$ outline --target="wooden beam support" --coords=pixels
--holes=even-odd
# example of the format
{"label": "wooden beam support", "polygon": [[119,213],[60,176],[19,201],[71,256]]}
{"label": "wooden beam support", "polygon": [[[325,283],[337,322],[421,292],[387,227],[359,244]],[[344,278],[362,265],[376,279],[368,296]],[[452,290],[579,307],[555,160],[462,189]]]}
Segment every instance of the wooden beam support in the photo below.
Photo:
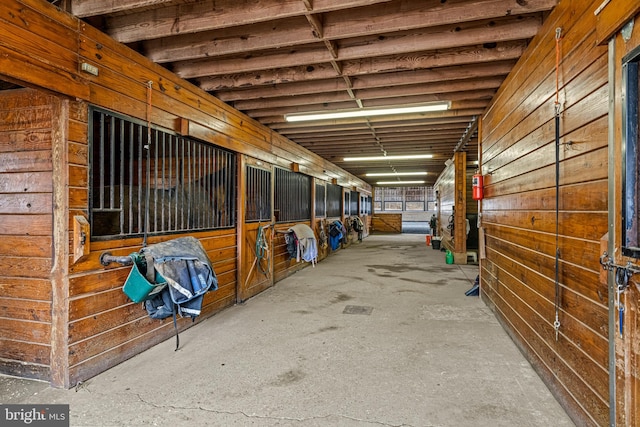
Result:
{"label": "wooden beam support", "polygon": [[68,126],[69,118],[69,101],[53,98],[53,108],[54,126],[52,130],[53,197],[53,253],[51,277],[52,294],[51,335],[51,384],[56,387],[65,388],[70,387],[69,368],[69,263],[70,256],[69,203]]}
{"label": "wooden beam support", "polygon": [[454,218],[454,257],[457,264],[467,264],[466,253],[466,239],[467,241],[466,227],[466,152],[455,152],[453,158],[455,170],[454,175],[455,179],[454,186],[455,207]]}
{"label": "wooden beam support", "polygon": [[[157,10],[146,10],[135,13],[110,17],[110,34],[115,40],[125,43],[171,36],[179,33],[181,34],[226,28],[238,25],[248,25],[270,20],[301,16],[308,12],[303,3],[298,0],[262,0],[248,3],[235,0],[209,0],[195,3],[176,5]],[[346,0],[341,2],[333,0],[325,0],[322,7],[315,6],[315,12],[319,13],[388,2],[390,0]],[[92,0],[96,3],[106,4],[110,8],[103,9],[101,14],[108,13],[113,4],[98,0]],[[154,22],[154,27],[141,26],[139,22]],[[93,14],[98,14],[95,7]]]}
{"label": "wooden beam support", "polygon": [[[430,94],[440,94],[450,92],[457,92],[499,88],[503,80],[502,76],[493,76],[484,78],[435,81],[412,85],[400,85],[392,92],[385,86],[357,89],[357,98],[364,99],[381,98]],[[279,85],[275,87],[259,87],[242,91],[227,91],[218,93],[218,98],[226,102],[261,98],[288,97],[309,94],[324,94],[343,91],[347,88],[344,79],[334,79],[316,82],[312,85],[301,82]],[[314,103],[325,103],[323,99]]]}
{"label": "wooden beam support", "polygon": [[[340,61],[421,52],[428,46],[430,51],[483,44],[532,38],[539,30],[541,23],[537,17],[525,17],[521,19],[499,19],[489,22],[484,21],[426,29],[419,34],[397,33],[375,43],[359,43],[340,47]],[[258,70],[300,66],[310,63],[328,62],[334,57],[322,48],[310,48],[292,55],[286,52],[269,55],[255,55],[249,58],[214,58],[198,62],[177,62],[174,66],[175,73],[184,78],[195,78],[204,76],[250,72]]]}
{"label": "wooden beam support", "polygon": [[208,91],[215,91],[261,85],[285,84],[300,81],[318,80],[336,78],[336,72],[354,77],[359,76],[358,81],[362,78],[373,78],[376,73],[384,73],[389,79],[397,73],[407,71],[406,75],[438,72],[435,68],[444,67],[450,67],[448,71],[456,72],[453,67],[477,62],[480,71],[484,65],[493,66],[503,66],[507,63],[513,63],[524,51],[526,44],[523,40],[496,44],[493,48],[474,46],[465,47],[435,52],[427,52],[409,57],[397,57],[399,56],[342,61],[338,71],[330,63],[316,63],[311,66],[286,67],[256,72],[241,73],[228,76],[212,76],[202,77],[198,79],[199,84],[202,89]]}
{"label": "wooden beam support", "polygon": [[[249,99],[245,101],[237,101],[233,102],[233,106],[242,111],[250,113],[252,110],[256,110],[285,107],[306,106],[310,109],[317,111],[328,109],[346,109],[355,107],[354,102],[349,96],[337,92],[328,94],[325,98],[321,94],[303,95],[299,96],[294,99],[283,97],[264,99]],[[421,94],[409,96],[375,99],[367,99],[363,101],[364,106],[369,107],[373,107],[381,105],[395,105],[424,103],[438,101],[476,100],[480,99],[489,100],[495,95],[497,88],[494,88],[455,92],[450,92],[442,94]]]}

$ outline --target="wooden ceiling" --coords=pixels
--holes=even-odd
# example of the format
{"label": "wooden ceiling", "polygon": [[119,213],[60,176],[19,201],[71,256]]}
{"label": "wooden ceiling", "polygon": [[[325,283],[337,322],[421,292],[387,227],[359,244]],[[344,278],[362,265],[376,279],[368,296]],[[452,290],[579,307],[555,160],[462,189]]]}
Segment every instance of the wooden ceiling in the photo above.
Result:
{"label": "wooden ceiling", "polygon": [[[476,121],[558,0],[125,0],[68,0],[62,7],[239,110],[301,145],[373,184],[381,178],[364,177],[365,172],[427,171],[426,185],[432,185],[455,150],[465,150],[469,161],[477,160]],[[451,101],[449,111],[326,121],[287,123],[283,115],[292,113],[420,104],[439,100]],[[343,162],[345,156],[379,156],[384,155],[433,154],[433,159],[372,162]]]}

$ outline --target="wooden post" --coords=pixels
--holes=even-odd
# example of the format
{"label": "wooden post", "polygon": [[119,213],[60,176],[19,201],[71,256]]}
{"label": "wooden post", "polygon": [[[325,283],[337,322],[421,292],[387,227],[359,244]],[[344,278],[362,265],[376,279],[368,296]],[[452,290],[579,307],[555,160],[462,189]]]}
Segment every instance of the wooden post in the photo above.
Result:
{"label": "wooden post", "polygon": [[53,186],[53,260],[51,276],[52,296],[51,345],[51,384],[55,387],[69,388],[70,384],[69,371],[68,337],[69,333],[69,290],[68,267],[70,256],[69,230],[68,157],[68,145],[67,140],[69,116],[69,101],[53,98],[52,109],[54,118],[52,132]]}
{"label": "wooden post", "polygon": [[237,259],[236,263],[237,267],[236,276],[236,303],[240,303],[244,301],[244,289],[245,275],[242,249],[248,249],[244,241],[246,231],[245,224],[246,208],[245,210],[246,199],[245,195],[246,191],[246,163],[244,155],[240,154],[237,157],[238,184],[236,197],[238,209],[237,214],[237,222],[236,227],[237,233],[236,249],[237,247]]}
{"label": "wooden post", "polygon": [[466,175],[466,152],[456,152],[454,155],[454,164],[455,170],[454,175],[455,179],[454,188],[455,211],[454,216],[454,258],[456,264],[467,264],[466,243],[467,236],[466,229],[466,188],[467,184]]}

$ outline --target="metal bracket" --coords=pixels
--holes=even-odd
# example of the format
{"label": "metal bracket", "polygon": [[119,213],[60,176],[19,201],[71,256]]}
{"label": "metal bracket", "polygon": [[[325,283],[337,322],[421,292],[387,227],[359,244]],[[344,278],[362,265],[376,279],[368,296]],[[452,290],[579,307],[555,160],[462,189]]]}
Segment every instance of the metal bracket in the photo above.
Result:
{"label": "metal bracket", "polygon": [[118,263],[122,265],[132,265],[133,263],[131,256],[114,256],[109,252],[103,252],[100,257],[100,262],[103,266],[107,266],[114,262]]}
{"label": "metal bracket", "polygon": [[635,274],[640,272],[640,268],[629,262],[625,265],[616,264],[606,251],[600,256],[600,263],[603,269],[607,271],[613,271],[614,273],[616,284],[623,292],[628,287],[629,279]]}

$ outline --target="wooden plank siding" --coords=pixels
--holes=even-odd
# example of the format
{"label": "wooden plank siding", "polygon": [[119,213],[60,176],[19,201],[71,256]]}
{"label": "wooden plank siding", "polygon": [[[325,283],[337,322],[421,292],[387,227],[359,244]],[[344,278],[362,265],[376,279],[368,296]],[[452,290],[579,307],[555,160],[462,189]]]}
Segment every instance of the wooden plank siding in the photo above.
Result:
{"label": "wooden plank siding", "polygon": [[[507,331],[578,425],[607,425],[609,413],[608,372],[608,288],[598,281],[600,239],[607,231],[607,128],[608,98],[607,49],[597,45],[594,12],[601,0],[584,2],[560,2],[551,14],[499,91],[482,119],[481,146],[482,170],[485,178],[484,199],[481,206],[483,231],[486,239],[486,258],[481,261],[482,298],[493,310]],[[559,331],[557,341],[553,324],[555,319],[556,194],[555,158],[556,28],[561,28],[559,75],[560,134],[559,217],[557,244],[559,251]]]}
{"label": "wooden plank siding", "polygon": [[285,239],[285,235],[288,229],[292,226],[299,223],[303,223],[310,226],[310,222],[300,221],[302,222],[280,223],[276,223],[274,229],[275,231],[273,239],[273,258],[274,280],[277,282],[287,277],[310,264],[303,261],[297,262],[295,258],[291,258],[287,250]]}
{"label": "wooden plank siding", "polygon": [[[624,165],[626,160],[622,152],[630,150],[625,145],[636,141],[624,141],[622,133],[624,128],[638,119],[628,112],[626,103],[638,103],[637,99],[625,94],[625,84],[622,68],[625,60],[633,59],[637,53],[640,46],[640,14],[640,4],[630,4],[625,7],[605,7],[598,16],[598,24],[596,29],[600,41],[604,43],[610,39],[610,59],[613,63],[613,78],[609,85],[613,90],[611,142],[615,166]],[[640,291],[638,278],[635,274],[629,280],[630,284],[620,297],[620,303],[625,307],[623,327],[621,332],[617,308],[614,304],[612,316],[615,320],[610,325],[614,335],[613,339],[615,364],[615,372],[612,379],[615,389],[615,425],[638,425],[640,421],[640,350],[638,343],[640,332]],[[624,225],[622,218],[629,218],[628,213],[623,210],[623,203],[629,203],[630,197],[623,201],[626,196],[623,182],[628,178],[624,176],[623,167],[615,167],[613,173],[613,193],[608,200],[613,203],[613,216],[610,220],[611,226],[604,249],[610,254],[617,265],[625,265],[629,263],[637,269],[639,264],[638,259],[622,255]],[[616,283],[611,273],[609,287],[615,289]],[[616,31],[624,26],[626,31]],[[637,221],[638,210],[636,206],[635,213]],[[608,236],[614,236],[610,242]]]}
{"label": "wooden plank siding", "polygon": [[[369,191],[368,184],[251,119],[86,24],[40,0],[6,0],[0,6],[0,23],[14,33],[0,39],[0,78],[26,86],[47,90],[24,89],[0,92],[0,291],[0,372],[47,380],[57,387],[69,387],[95,375],[174,335],[172,320],[151,320],[141,305],[132,303],[121,290],[130,268],[117,265],[101,266],[100,255],[107,251],[114,255],[128,255],[142,248],[141,237],[90,242],[91,252],[74,262],[73,237],[73,216],[89,217],[89,108],[94,105],[140,120],[147,121],[147,87],[151,81],[151,123],[275,166],[289,167],[293,162],[301,164],[300,172],[326,180],[329,173],[345,186],[349,183]],[[205,247],[219,280],[217,291],[206,294],[200,320],[236,303],[239,277],[246,277],[249,267],[253,226],[242,230],[240,220],[237,227],[192,233]],[[278,281],[308,264],[288,261],[283,235],[275,234],[272,254],[274,279]],[[64,128],[58,134],[57,147],[52,147],[52,120],[52,104],[64,106]],[[250,280],[243,298],[248,298],[272,284]],[[98,66],[98,77],[79,71],[81,61]],[[57,166],[63,173],[60,178],[53,175],[52,152],[65,163]],[[52,299],[65,306],[52,320]],[[148,236],[149,245],[176,236]],[[61,254],[69,260],[66,266],[54,264]],[[180,319],[180,330],[191,326],[191,320]],[[62,285],[52,293],[52,280]],[[239,186],[237,194],[243,194],[246,188]],[[58,360],[52,372],[52,356]],[[61,247],[57,246],[62,235],[65,242]],[[294,224],[277,224],[280,229]],[[244,218],[240,205],[238,218]],[[68,206],[56,205],[56,199]]]}
{"label": "wooden plank siding", "polygon": [[372,217],[371,223],[372,228],[375,233],[393,233],[397,234],[402,233],[402,213],[395,214],[389,213],[375,213]]}
{"label": "wooden plank siding", "polygon": [[0,91],[0,372],[15,372],[25,377],[48,380],[50,375],[52,292],[50,278],[52,263],[52,169],[53,97],[31,89]]}
{"label": "wooden plank siding", "polygon": [[[273,227],[267,227],[262,231],[269,246],[262,259],[259,261],[256,253],[256,243],[259,227],[264,227],[269,224],[255,222],[243,224],[244,231],[243,254],[241,261],[244,273],[242,277],[240,301],[244,301],[272,286],[274,282],[273,265],[273,244],[274,236]],[[266,275],[261,269],[265,269]],[[258,267],[258,262],[262,263]]]}
{"label": "wooden plank siding", "polygon": [[449,249],[454,248],[451,242],[453,237],[450,229],[448,226],[450,221],[453,217],[456,197],[455,194],[455,166],[453,163],[447,166],[439,177],[434,186],[434,190],[437,195],[437,236],[441,237],[441,247]]}

